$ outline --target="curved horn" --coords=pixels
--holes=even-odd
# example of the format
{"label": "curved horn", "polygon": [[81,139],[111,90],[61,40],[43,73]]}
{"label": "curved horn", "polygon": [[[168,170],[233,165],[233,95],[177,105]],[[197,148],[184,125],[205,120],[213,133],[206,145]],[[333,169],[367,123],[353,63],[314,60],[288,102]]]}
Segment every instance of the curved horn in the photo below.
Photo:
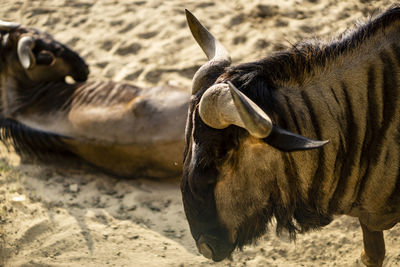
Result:
{"label": "curved horn", "polygon": [[203,95],[200,101],[199,108],[199,114],[204,123],[213,128],[220,129],[226,128],[230,125],[235,125],[244,128],[253,136],[259,138],[265,138],[271,133],[273,126],[272,122],[268,115],[258,107],[255,103],[242,93],[232,84],[229,81],[228,84],[217,84],[208,89]]}
{"label": "curved horn", "polygon": [[18,47],[17,49],[18,55],[20,62],[25,69],[32,69],[36,64],[36,60],[32,50],[33,49],[35,44],[33,38],[29,36],[24,36],[19,39],[18,43]]}
{"label": "curved horn", "polygon": [[199,114],[204,123],[213,128],[222,129],[227,127],[232,124],[246,129],[252,136],[265,140],[266,143],[282,151],[294,151],[314,149],[322,147],[327,144],[329,140],[322,141],[314,140],[292,132],[284,130],[273,124],[268,115],[263,111],[251,100],[237,89],[232,83],[228,82],[228,84],[218,84],[211,87],[204,93],[200,101],[199,108]]}
{"label": "curved horn", "polygon": [[20,25],[20,24],[12,22],[9,22],[0,20],[0,30],[4,30],[7,31],[15,29],[19,27]]}
{"label": "curved horn", "polygon": [[212,73],[220,73],[223,69],[231,64],[231,58],[226,50],[219,41],[215,39],[213,35],[203,26],[191,12],[185,9],[186,16],[189,27],[193,36],[208,58],[210,60],[202,66],[195,74],[193,78],[192,94],[194,94],[203,86],[206,81],[208,75]]}
{"label": "curved horn", "polygon": [[270,118],[262,109],[245,95],[241,92],[230,82],[228,82],[233,101],[241,118],[244,123],[245,127],[244,128],[252,135],[258,138],[265,138],[271,133],[273,126],[272,120]]}

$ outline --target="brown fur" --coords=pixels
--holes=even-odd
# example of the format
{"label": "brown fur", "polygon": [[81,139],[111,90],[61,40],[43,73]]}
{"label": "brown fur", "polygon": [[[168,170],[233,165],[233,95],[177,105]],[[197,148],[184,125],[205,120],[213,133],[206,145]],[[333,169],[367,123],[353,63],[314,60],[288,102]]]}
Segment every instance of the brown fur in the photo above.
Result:
{"label": "brown fur", "polygon": [[[143,89],[130,84],[106,81],[66,83],[65,76],[70,75],[78,81],[86,80],[88,72],[87,66],[78,55],[53,39],[47,34],[38,31],[21,28],[8,33],[8,40],[2,51],[0,58],[0,82],[2,106],[0,122],[0,140],[15,147],[19,153],[47,160],[56,156],[73,155],[90,163],[111,174],[128,177],[146,176],[157,177],[169,177],[178,175],[181,171],[181,167],[184,139],[183,132],[186,108],[189,96],[185,90],[168,86]],[[39,54],[45,51],[54,55],[56,61],[49,65],[38,65],[32,69],[26,70],[22,67],[16,55],[17,44],[20,35],[33,35],[36,43],[33,52]]]}
{"label": "brown fur", "polygon": [[[286,228],[294,238],[296,232],[303,232],[329,224],[334,214],[345,214],[358,217],[369,231],[380,231],[390,228],[400,220],[400,187],[399,168],[400,150],[398,130],[400,126],[400,45],[400,7],[394,6],[384,13],[329,43],[315,41],[300,43],[288,51],[282,52],[253,63],[247,63],[227,68],[219,77],[215,83],[225,83],[229,80],[268,114],[276,125],[292,132],[320,140],[331,140],[323,149],[288,153],[281,151],[270,145],[267,138],[261,140],[250,136],[245,130],[233,126],[220,130],[208,128],[198,117],[197,104],[208,85],[193,96],[187,127],[187,151],[181,188],[185,209],[195,240],[206,240],[213,250],[216,261],[226,257],[233,248],[252,242],[265,232],[268,223],[275,217],[278,231]],[[195,188],[201,177],[212,169],[216,175],[205,191],[195,193],[208,198],[212,193],[214,199],[194,201],[190,188]],[[193,210],[208,210],[209,215],[216,214],[217,218],[200,218],[193,215]],[[208,234],[209,229],[216,228],[229,233],[225,236]],[[217,243],[224,247],[221,251],[215,247]],[[380,262],[382,249],[377,257]]]}

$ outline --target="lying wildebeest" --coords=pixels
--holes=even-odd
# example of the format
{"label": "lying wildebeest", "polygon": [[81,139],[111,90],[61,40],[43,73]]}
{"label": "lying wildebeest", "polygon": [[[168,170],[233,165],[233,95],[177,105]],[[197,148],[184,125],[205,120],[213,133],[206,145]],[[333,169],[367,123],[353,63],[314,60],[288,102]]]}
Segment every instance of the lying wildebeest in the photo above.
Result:
{"label": "lying wildebeest", "polygon": [[[399,139],[400,117],[400,7],[393,7],[375,18],[329,43],[315,42],[304,42],[296,45],[291,49],[255,62],[231,66],[231,59],[226,51],[191,13],[187,12],[188,23],[194,37],[210,60],[198,70],[193,79],[192,94],[186,128],[186,146],[181,189],[185,211],[191,231],[200,252],[206,257],[218,261],[230,255],[235,248],[251,243],[265,233],[269,222],[275,216],[278,233],[285,228],[294,239],[296,233],[319,228],[330,223],[334,215],[343,214],[358,217],[362,228],[364,242],[363,263],[369,266],[380,266],[384,259],[385,249],[382,231],[393,227],[400,219]],[[328,141],[316,141],[305,137]]]}
{"label": "lying wildebeest", "polygon": [[165,177],[181,174],[184,144],[184,131],[189,93],[178,88],[164,86],[147,89],[138,88],[133,85],[106,81],[70,83],[65,83],[65,76],[70,75],[78,82],[86,79],[88,72],[87,66],[77,54],[54,40],[47,34],[34,30],[29,30],[16,24],[4,23],[0,29],[3,36],[0,71],[1,79],[0,83],[2,104],[0,126],[0,137],[4,142],[13,144],[18,152],[42,158],[46,156],[73,154],[110,173],[122,176],[140,176]]}

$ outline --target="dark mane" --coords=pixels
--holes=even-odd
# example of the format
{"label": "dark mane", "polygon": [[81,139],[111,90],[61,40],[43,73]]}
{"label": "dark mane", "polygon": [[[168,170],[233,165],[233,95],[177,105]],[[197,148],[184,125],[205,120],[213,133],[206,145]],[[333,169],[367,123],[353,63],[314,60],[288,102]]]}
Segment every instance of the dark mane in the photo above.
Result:
{"label": "dark mane", "polygon": [[105,105],[109,106],[120,103],[123,101],[128,102],[138,94],[140,88],[127,83],[118,83],[110,81],[93,81],[89,82],[69,84],[64,82],[50,82],[40,83],[28,88],[19,89],[17,103],[12,107],[11,112],[29,112],[29,109],[36,108],[35,111],[39,113],[50,113],[54,111],[63,111],[68,112],[73,104],[76,108],[76,106],[88,104],[101,106]]}
{"label": "dark mane", "polygon": [[0,121],[0,141],[8,147],[13,146],[17,153],[41,160],[51,160],[54,156],[65,157],[74,157],[72,153],[67,148],[67,146],[62,139],[69,139],[66,137],[50,133],[33,129],[22,124],[14,120],[2,118]]}
{"label": "dark mane", "polygon": [[64,82],[50,81],[52,82],[39,83],[29,88],[18,88],[19,92],[17,93],[18,97],[16,100],[16,104],[12,107],[10,107],[11,113],[18,112],[22,112],[30,108],[35,106],[40,107],[40,111],[47,113],[58,110],[65,110],[70,106],[72,97],[76,89],[81,84],[69,84]]}
{"label": "dark mane", "polygon": [[[356,49],[366,41],[381,31],[383,31],[395,23],[400,21],[400,5],[396,4],[383,13],[369,20],[350,31],[346,31],[337,38],[327,43],[322,42],[317,40],[300,42],[296,44],[289,50],[280,52],[255,62],[241,64],[228,68],[224,74],[219,78],[218,82],[230,81],[235,84],[238,88],[265,88],[269,86],[289,81],[294,81],[301,84],[306,76],[312,75],[316,67],[324,67],[328,62]],[[251,99],[255,99],[263,93],[246,91]]]}

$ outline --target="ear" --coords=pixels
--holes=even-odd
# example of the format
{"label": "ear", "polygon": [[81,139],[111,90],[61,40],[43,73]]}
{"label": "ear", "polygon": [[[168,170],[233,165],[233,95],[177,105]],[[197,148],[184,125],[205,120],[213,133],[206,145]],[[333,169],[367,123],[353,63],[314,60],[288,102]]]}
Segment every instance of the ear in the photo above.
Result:
{"label": "ear", "polygon": [[263,139],[267,143],[272,146],[282,151],[286,152],[297,151],[308,150],[322,147],[329,142],[329,140],[323,141],[313,140],[303,136],[287,131],[279,127],[274,125],[272,130],[269,136]]}

